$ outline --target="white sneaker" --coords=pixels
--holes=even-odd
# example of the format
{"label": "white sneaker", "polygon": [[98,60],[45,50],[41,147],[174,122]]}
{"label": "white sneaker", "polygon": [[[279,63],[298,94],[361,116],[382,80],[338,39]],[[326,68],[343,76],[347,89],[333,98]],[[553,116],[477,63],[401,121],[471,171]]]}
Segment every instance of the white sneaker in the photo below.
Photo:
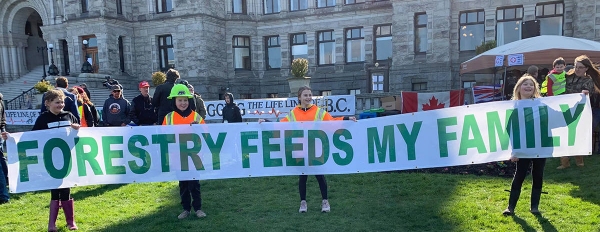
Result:
{"label": "white sneaker", "polygon": [[201,210],[197,210],[196,212],[196,216],[199,218],[206,217],[206,213],[205,213]]}
{"label": "white sneaker", "polygon": [[328,201],[328,199],[327,201],[326,199],[322,201],[322,212],[330,212],[330,205]]}
{"label": "white sneaker", "polygon": [[190,211],[186,211],[184,210],[178,217],[178,219],[183,219],[189,216],[190,215]]}
{"label": "white sneaker", "polygon": [[304,213],[307,212],[307,202],[304,200],[302,200],[300,206],[299,211],[300,213]]}

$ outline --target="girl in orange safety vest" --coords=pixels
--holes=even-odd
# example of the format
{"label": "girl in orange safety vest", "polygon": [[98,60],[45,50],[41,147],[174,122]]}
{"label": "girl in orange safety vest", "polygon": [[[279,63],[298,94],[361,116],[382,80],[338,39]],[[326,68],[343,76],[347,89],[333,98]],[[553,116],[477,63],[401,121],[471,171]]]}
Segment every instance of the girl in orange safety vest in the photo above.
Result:
{"label": "girl in orange safety vest", "polygon": [[[298,92],[298,100],[299,104],[284,118],[280,122],[312,121],[327,121],[348,119],[351,120],[356,121],[355,116],[347,117],[333,117],[325,110],[313,104],[312,93],[311,88],[307,86],[302,86]],[[330,205],[328,201],[328,193],[326,181],[324,175],[315,175],[318,182],[322,197],[321,212],[330,212]],[[300,175],[298,185],[300,197],[301,201],[299,211],[301,213],[307,212],[306,191],[307,175]],[[266,120],[260,119],[259,123],[263,122]]]}
{"label": "girl in orange safety vest", "polygon": [[[192,110],[189,103],[189,99],[193,98],[193,96],[185,85],[177,84],[172,87],[170,95],[166,98],[171,99],[175,98],[175,110],[167,114],[164,118],[162,125],[194,124],[205,124],[204,120],[199,114]],[[187,180],[185,181],[179,181],[181,204],[184,210],[178,217],[179,219],[183,219],[189,216],[191,211],[192,206],[196,210],[195,213],[198,218],[205,217],[206,215],[201,209],[201,201],[200,182],[197,180]]]}

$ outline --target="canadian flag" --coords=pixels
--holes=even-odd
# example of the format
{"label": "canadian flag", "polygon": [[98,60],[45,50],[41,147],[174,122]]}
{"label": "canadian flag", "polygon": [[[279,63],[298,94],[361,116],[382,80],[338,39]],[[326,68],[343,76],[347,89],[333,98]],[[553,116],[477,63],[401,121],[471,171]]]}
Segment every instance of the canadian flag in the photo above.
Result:
{"label": "canadian flag", "polygon": [[443,92],[428,93],[408,92],[402,92],[402,100],[403,104],[402,111],[404,113],[410,113],[414,112],[432,110],[451,107],[463,105],[464,103],[464,89],[462,90],[455,90]]}

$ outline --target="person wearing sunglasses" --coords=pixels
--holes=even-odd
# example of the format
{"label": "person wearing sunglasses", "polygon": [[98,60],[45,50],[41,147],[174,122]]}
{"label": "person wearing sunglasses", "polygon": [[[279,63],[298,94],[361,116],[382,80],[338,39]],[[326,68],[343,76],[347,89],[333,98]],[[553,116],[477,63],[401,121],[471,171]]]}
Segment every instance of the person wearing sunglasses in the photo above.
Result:
{"label": "person wearing sunglasses", "polygon": [[105,127],[112,127],[125,126],[131,121],[129,117],[131,106],[128,100],[124,99],[122,96],[122,89],[120,85],[112,86],[112,92],[108,99],[104,101],[102,119]]}

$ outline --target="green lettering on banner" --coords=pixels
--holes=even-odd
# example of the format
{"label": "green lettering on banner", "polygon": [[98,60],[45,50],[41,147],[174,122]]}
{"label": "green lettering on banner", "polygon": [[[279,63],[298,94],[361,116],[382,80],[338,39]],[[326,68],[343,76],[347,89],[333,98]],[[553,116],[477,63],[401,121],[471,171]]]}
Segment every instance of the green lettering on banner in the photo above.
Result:
{"label": "green lettering on banner", "polygon": [[539,106],[540,122],[541,146],[544,147],[559,147],[560,145],[560,137],[558,136],[548,136],[548,135],[550,131],[548,119],[548,107],[546,106]]}
{"label": "green lettering on banner", "polygon": [[27,156],[26,151],[32,149],[36,149],[38,148],[38,144],[37,140],[33,140],[35,141],[22,141],[17,143],[17,148],[19,163],[19,174],[20,176],[19,181],[22,182],[28,182],[29,180],[28,170],[27,165],[36,164],[38,164],[38,157],[34,155],[35,156]]}
{"label": "green lettering on banner", "polygon": [[[44,164],[46,169],[50,176],[56,179],[62,179],[67,176],[68,176],[71,170],[72,164],[71,150],[68,144],[63,140],[59,138],[53,138],[48,140],[44,146],[43,151]],[[59,149],[62,155],[63,161],[63,167],[60,169],[58,169],[54,166],[52,158],[53,156],[53,151],[56,147]]]}
{"label": "green lettering on banner", "polygon": [[585,104],[579,104],[575,107],[575,111],[571,116],[571,111],[569,106],[566,104],[560,104],[560,107],[567,126],[568,126],[568,146],[574,146],[576,139],[576,132],[577,126],[579,122],[581,114],[584,110]]}
{"label": "green lettering on banner", "polygon": [[396,160],[395,142],[394,127],[393,125],[384,126],[383,133],[383,142],[379,137],[379,133],[376,127],[367,128],[368,150],[368,159],[369,163],[375,163],[375,153],[376,151],[379,163],[385,162],[387,152],[389,149],[390,158],[390,162],[395,162]]}
{"label": "green lettering on banner", "polygon": [[280,138],[281,131],[264,131],[263,130],[262,135],[263,158],[264,167],[278,167],[283,166],[283,162],[281,158],[276,158],[272,159],[269,154],[274,151],[280,151],[280,144],[271,144],[270,141],[271,138]]}
{"label": "green lettering on banner", "polygon": [[123,158],[123,150],[111,150],[110,147],[113,144],[123,144],[123,136],[102,136],[102,144],[104,160],[106,175],[113,175],[126,174],[126,170],[125,166],[120,165],[115,167],[112,163],[112,159],[117,158]]}
{"label": "green lettering on banner", "polygon": [[453,126],[457,125],[457,118],[455,117],[451,117],[449,118],[440,118],[437,120],[438,132],[438,139],[439,145],[440,157],[448,157],[449,152],[448,150],[448,146],[447,142],[451,140],[457,140],[457,136],[455,132],[447,133],[446,130],[448,126]]}
{"label": "green lettering on banner", "polygon": [[128,161],[129,166],[132,172],[136,174],[143,174],[148,172],[151,166],[151,156],[148,151],[140,147],[136,147],[136,143],[140,142],[140,146],[148,146],[149,142],[148,138],[142,135],[134,135],[129,138],[128,145],[128,149],[131,154],[135,157],[141,159],[143,165],[137,165],[137,162],[133,160]]}
{"label": "green lettering on banner", "polygon": [[250,154],[253,153],[257,153],[258,151],[258,147],[254,145],[249,145],[249,140],[257,140],[258,138],[258,132],[256,131],[249,131],[245,132],[241,132],[240,137],[241,141],[242,159],[242,167],[245,168],[250,168]]}
{"label": "green lettering on banner", "polygon": [[[200,158],[199,153],[201,149],[202,145],[200,135],[193,133],[187,134],[179,134],[179,149],[180,155],[181,171],[189,171],[189,167],[188,158],[189,156],[191,158],[196,170],[205,170],[201,159]],[[192,147],[188,149],[188,142],[192,142]]]}
{"label": "green lettering on banner", "polygon": [[489,139],[490,152],[497,152],[497,142],[496,135],[500,142],[501,150],[507,150],[509,143],[511,135],[512,135],[512,149],[520,149],[520,133],[519,124],[518,109],[507,109],[506,111],[505,126],[503,126],[500,120],[498,111],[487,112],[488,135]]}
{"label": "green lettering on banner", "polygon": [[[103,175],[102,170],[96,158],[98,154],[98,145],[95,139],[91,137],[76,137],[74,141],[75,141],[75,150],[77,162],[78,169],[78,173],[79,177],[87,175],[86,162],[89,164],[95,176],[96,175]],[[84,149],[85,145],[90,148],[90,152],[85,152]]]}
{"label": "green lettering on banner", "polygon": [[220,170],[220,153],[223,147],[225,139],[227,134],[226,132],[222,132],[221,134],[220,132],[217,138],[217,142],[215,143],[210,133],[202,133],[202,135],[212,155],[213,170]]}
{"label": "green lettering on banner", "polygon": [[[476,120],[474,114],[468,114],[470,115],[465,115],[464,119],[459,151],[459,156],[463,155],[467,155],[468,148],[477,148],[478,153],[481,154],[486,153],[487,151]],[[473,135],[473,139],[470,139],[471,132]]]}
{"label": "green lettering on banner", "polygon": [[[327,135],[324,131],[320,130],[308,130],[308,162],[309,166],[318,166],[322,165],[327,162],[330,152],[329,140]],[[316,139],[320,139],[322,147],[322,152],[320,157],[316,157]]]}
{"label": "green lettering on banner", "polygon": [[159,144],[161,157],[161,167],[162,172],[170,172],[168,143],[175,143],[175,134],[155,134],[153,135],[152,136],[152,143],[155,144]]}
{"label": "green lettering on banner", "polygon": [[416,160],[416,141],[418,137],[422,123],[422,121],[416,121],[418,122],[414,122],[412,128],[411,132],[408,132],[408,130],[405,124],[398,124],[396,125],[402,136],[407,146],[407,150],[408,160]]}
{"label": "green lettering on banner", "polygon": [[304,136],[304,131],[302,130],[287,130],[285,131],[284,132],[284,143],[286,162],[286,166],[304,166],[305,164],[304,158],[293,158],[293,155],[292,157],[294,151],[302,151],[303,149],[303,143],[293,143],[293,138],[303,138]]}
{"label": "green lettering on banner", "polygon": [[336,148],[345,152],[346,154],[345,158],[341,157],[340,153],[336,152],[332,154],[334,162],[338,165],[343,166],[350,164],[353,158],[353,147],[348,143],[339,139],[343,136],[345,140],[347,140],[352,139],[352,135],[350,131],[346,129],[339,129],[337,130],[336,130],[333,136],[333,143]]}
{"label": "green lettering on banner", "polygon": [[524,110],[525,123],[526,141],[526,147],[529,148],[535,148],[535,128],[534,123],[535,125],[534,118],[533,109],[530,107],[525,107]]}

